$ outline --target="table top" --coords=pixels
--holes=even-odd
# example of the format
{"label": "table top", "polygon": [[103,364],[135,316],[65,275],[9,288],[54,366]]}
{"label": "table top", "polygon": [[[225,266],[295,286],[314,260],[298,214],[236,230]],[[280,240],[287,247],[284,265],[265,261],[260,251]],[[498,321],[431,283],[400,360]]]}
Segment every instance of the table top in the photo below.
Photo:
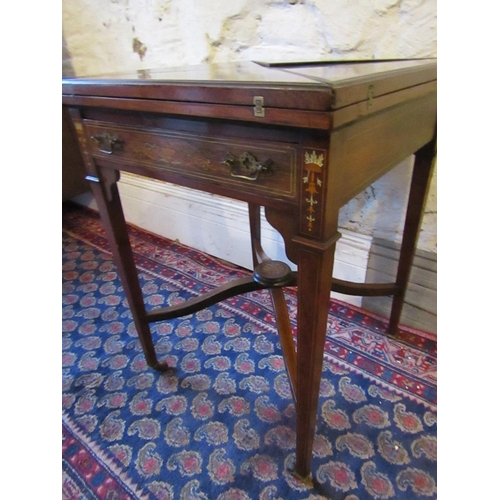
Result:
{"label": "table top", "polygon": [[74,78],[63,78],[63,96],[95,96],[115,98],[143,98],[167,101],[198,102],[216,104],[253,105],[251,98],[257,95],[264,95],[267,107],[324,111],[334,110],[367,99],[367,90],[371,85],[375,97],[434,81],[437,77],[437,59],[414,59],[410,60],[322,61],[308,61],[291,63],[243,62],[220,64],[206,64],[103,75]]}

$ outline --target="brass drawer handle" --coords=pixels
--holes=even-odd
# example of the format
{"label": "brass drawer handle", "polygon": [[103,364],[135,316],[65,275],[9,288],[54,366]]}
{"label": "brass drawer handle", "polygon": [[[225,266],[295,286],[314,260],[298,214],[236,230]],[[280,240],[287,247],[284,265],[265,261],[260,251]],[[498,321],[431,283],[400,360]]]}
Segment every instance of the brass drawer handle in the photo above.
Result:
{"label": "brass drawer handle", "polygon": [[230,175],[233,177],[252,181],[256,181],[261,173],[264,174],[273,174],[277,169],[276,165],[274,164],[272,160],[268,159],[266,161],[260,162],[252,155],[247,152],[243,152],[238,159],[230,153],[227,154],[227,159],[222,162],[224,164],[230,167]]}
{"label": "brass drawer handle", "polygon": [[115,151],[122,150],[123,148],[123,141],[117,135],[112,135],[107,132],[102,133],[91,136],[91,139],[97,143],[99,151],[106,154],[111,154]]}

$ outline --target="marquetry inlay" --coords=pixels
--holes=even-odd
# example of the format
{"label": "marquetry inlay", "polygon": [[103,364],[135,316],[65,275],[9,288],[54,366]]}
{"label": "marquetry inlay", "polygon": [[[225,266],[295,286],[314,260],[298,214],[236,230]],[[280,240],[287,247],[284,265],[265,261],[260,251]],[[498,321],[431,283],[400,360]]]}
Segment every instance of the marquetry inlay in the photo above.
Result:
{"label": "marquetry inlay", "polygon": [[301,222],[303,232],[309,233],[316,233],[319,226],[318,218],[320,213],[318,205],[319,203],[321,206],[322,196],[323,172],[324,162],[324,153],[313,150],[304,152],[303,171],[303,179],[302,206],[301,210],[303,219]]}

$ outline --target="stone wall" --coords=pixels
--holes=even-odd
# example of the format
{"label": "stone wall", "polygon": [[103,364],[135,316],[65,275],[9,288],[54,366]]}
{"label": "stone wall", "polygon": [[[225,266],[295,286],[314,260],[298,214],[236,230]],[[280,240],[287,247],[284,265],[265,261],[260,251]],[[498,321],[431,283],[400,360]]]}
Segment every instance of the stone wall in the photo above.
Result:
{"label": "stone wall", "polygon": [[[200,63],[204,61],[221,62],[244,60],[298,60],[322,58],[436,57],[436,0],[248,0],[214,0],[210,2],[184,0],[63,0],[63,73],[81,76]],[[403,208],[406,202],[411,164],[410,158],[374,184],[344,207],[341,214],[340,226],[351,231],[399,242],[403,223]],[[419,243],[419,249],[436,252],[436,179],[434,175]]]}

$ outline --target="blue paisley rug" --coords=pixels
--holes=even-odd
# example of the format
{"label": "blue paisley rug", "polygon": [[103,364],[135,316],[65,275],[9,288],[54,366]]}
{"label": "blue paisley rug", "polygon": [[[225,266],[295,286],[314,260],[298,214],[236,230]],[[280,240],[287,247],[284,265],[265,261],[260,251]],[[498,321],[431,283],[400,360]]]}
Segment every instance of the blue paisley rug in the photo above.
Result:
{"label": "blue paisley rug", "polygon": [[[351,500],[436,498],[437,483],[436,396],[436,341],[432,335],[404,328],[399,341],[384,336],[384,320],[354,307],[331,300],[313,460],[314,489],[309,489],[288,473],[294,462],[295,413],[267,290],[235,297],[191,316],[153,325],[153,333],[159,356],[177,369],[175,375],[160,374],[147,367],[97,213],[74,205],[63,207],[63,395],[63,467],[63,499],[203,499],[207,500],[290,499],[342,499]],[[249,272],[130,226],[130,234],[147,307],[175,304]],[[296,299],[293,288],[285,290],[293,323],[295,319]]]}

